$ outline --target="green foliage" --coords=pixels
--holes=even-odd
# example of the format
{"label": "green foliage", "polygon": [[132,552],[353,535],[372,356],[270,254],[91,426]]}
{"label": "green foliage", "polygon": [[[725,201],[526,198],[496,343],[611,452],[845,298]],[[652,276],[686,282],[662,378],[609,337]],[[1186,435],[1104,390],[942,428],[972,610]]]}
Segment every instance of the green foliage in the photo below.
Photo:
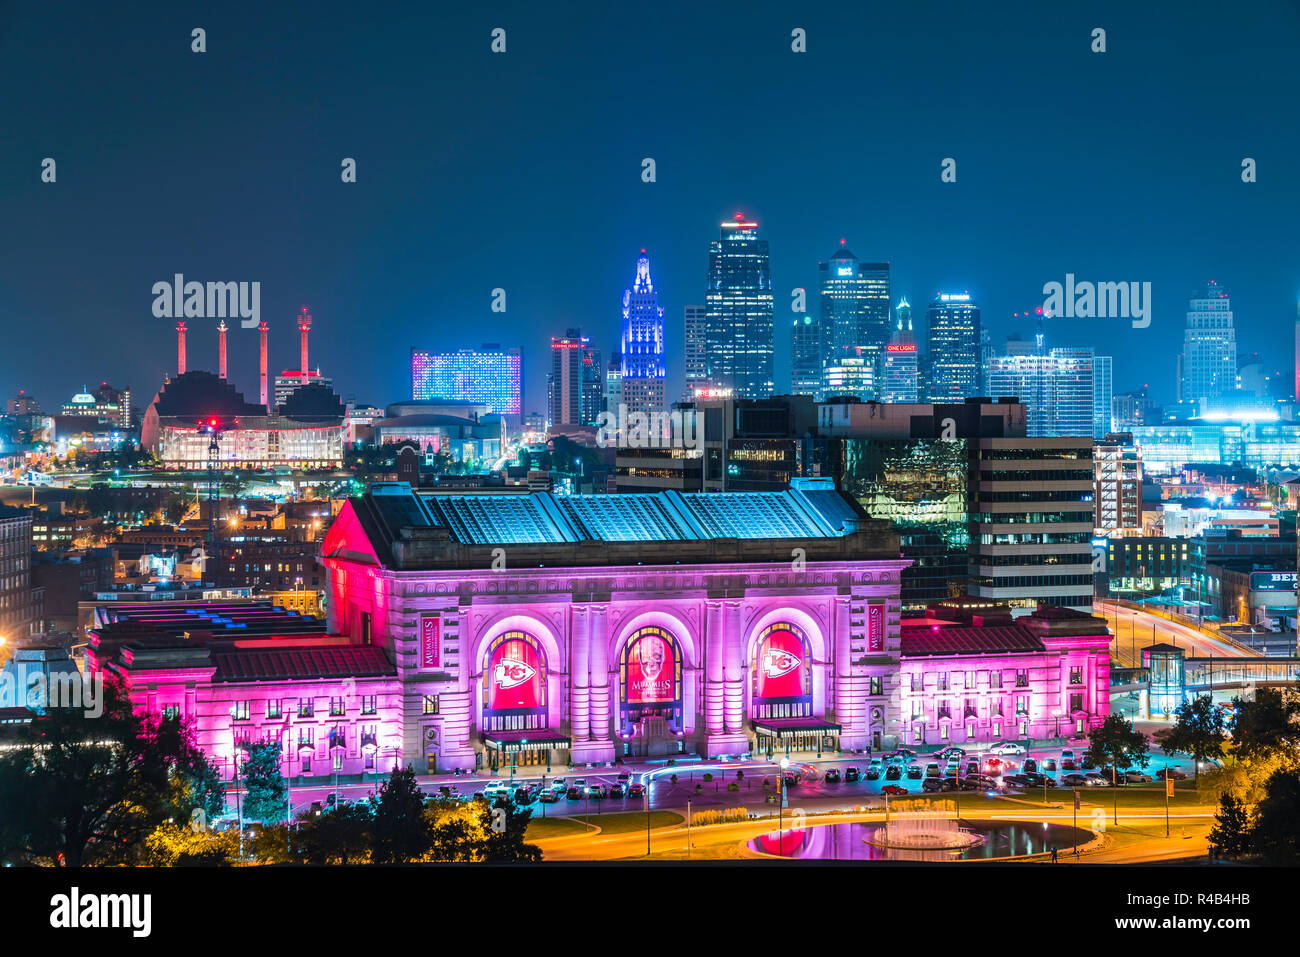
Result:
{"label": "green foliage", "polygon": [[195,793],[205,792],[204,773],[196,762],[192,730],[158,715],[136,715],[120,680],[105,680],[102,713],[93,716],[80,709],[55,708],[18,730],[14,747],[0,753],[0,859],[14,863],[48,863],[72,865],[134,863],[139,859],[149,834],[176,814],[176,791],[172,775],[193,776]]}
{"label": "green foliage", "polygon": [[1098,766],[1112,762],[1120,770],[1135,766],[1145,768],[1150,760],[1149,743],[1145,735],[1134,728],[1132,723],[1120,715],[1112,714],[1107,717],[1101,726],[1092,729],[1088,736],[1089,742],[1088,755]]}
{"label": "green foliage", "polygon": [[1248,810],[1242,802],[1230,794],[1224,794],[1220,800],[1220,806],[1215,818],[1216,822],[1209,834],[1209,844],[1215,856],[1223,858],[1238,859],[1250,854],[1252,847],[1252,827]]}
{"label": "green foliage", "polygon": [[371,858],[373,843],[372,832],[374,817],[369,801],[338,805],[327,811],[302,817],[292,833],[291,839],[294,855],[300,862],[318,865],[362,863]]}
{"label": "green foliage", "polygon": [[1252,850],[1270,863],[1294,865],[1300,862],[1300,771],[1292,768],[1277,772],[1269,780],[1266,786],[1267,795],[1257,805],[1254,825],[1250,832]]}
{"label": "green foliage", "polygon": [[1261,688],[1256,691],[1253,701],[1234,698],[1236,713],[1231,736],[1234,748],[1240,756],[1252,758],[1284,750],[1294,750],[1300,743],[1300,696],[1289,690]]}
{"label": "green foliage", "polygon": [[1207,695],[1184,703],[1176,709],[1176,724],[1163,736],[1162,745],[1165,751],[1186,754],[1194,758],[1198,780],[1200,762],[1209,759],[1217,759],[1223,756],[1224,734],[1223,714]]}
{"label": "green foliage", "polygon": [[281,771],[281,747],[278,741],[250,744],[248,758],[241,763],[240,774],[245,791],[243,799],[242,813],[245,820],[264,822],[280,821],[286,817],[286,787]]}
{"label": "green foliage", "polygon": [[218,834],[208,830],[195,830],[188,826],[166,823],[157,828],[146,837],[143,863],[152,866],[227,866],[238,857],[238,832],[233,830]]}
{"label": "green foliage", "polygon": [[374,818],[371,826],[373,838],[373,860],[377,863],[403,863],[421,858],[429,851],[432,841],[429,825],[424,813],[426,798],[419,786],[413,768],[407,767],[394,771],[388,780],[381,785],[375,801]]}
{"label": "green foliage", "polygon": [[696,812],[692,818],[692,825],[701,827],[719,824],[741,822],[749,820],[749,811],[743,807],[715,810],[707,810]]}

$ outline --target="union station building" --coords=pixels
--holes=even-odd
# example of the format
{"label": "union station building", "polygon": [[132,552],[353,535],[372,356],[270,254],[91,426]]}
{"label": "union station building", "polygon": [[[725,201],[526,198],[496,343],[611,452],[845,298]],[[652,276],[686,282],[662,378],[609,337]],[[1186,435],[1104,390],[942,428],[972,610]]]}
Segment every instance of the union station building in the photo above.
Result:
{"label": "union station building", "polygon": [[422,773],[531,764],[606,762],[621,757],[704,756],[847,750],[1072,735],[1101,722],[1109,709],[1109,635],[1101,619],[1064,609],[1045,609],[1013,621],[1005,608],[969,598],[934,605],[924,619],[899,619],[899,542],[886,523],[871,519],[827,479],[802,479],[780,492],[588,495],[418,494],[404,483],[378,484],[343,507],[323,542],[321,559],[327,570],[327,633],[382,650],[392,667],[392,722],[378,732],[395,754]]}

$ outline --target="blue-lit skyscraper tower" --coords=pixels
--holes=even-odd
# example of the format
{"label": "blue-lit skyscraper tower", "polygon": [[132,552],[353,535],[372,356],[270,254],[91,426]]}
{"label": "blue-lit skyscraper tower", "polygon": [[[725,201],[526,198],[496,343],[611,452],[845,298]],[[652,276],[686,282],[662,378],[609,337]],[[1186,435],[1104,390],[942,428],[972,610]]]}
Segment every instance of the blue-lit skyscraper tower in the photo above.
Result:
{"label": "blue-lit skyscraper tower", "polygon": [[774,392],[774,308],[768,241],[757,238],[757,222],[745,220],[743,214],[737,213],[735,220],[722,223],[720,237],[710,243],[704,343],[705,380],[702,384],[732,390],[734,397],[752,399],[769,398]]}
{"label": "blue-lit skyscraper tower", "polygon": [[624,290],[622,302],[622,349],[621,400],[629,413],[662,412],[665,408],[665,326],[663,309],[658,305],[657,292],[652,282],[648,259],[643,248],[637,263],[633,288]]}

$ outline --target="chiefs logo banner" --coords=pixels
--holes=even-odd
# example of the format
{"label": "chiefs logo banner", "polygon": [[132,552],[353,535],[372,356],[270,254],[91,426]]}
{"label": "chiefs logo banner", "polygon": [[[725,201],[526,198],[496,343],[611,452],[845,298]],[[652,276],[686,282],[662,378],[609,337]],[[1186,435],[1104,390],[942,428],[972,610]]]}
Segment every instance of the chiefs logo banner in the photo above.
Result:
{"label": "chiefs logo banner", "polygon": [[806,670],[807,666],[805,645],[802,637],[793,631],[791,626],[774,626],[761,641],[757,658],[757,697],[762,698],[797,698],[807,694]]}
{"label": "chiefs logo banner", "polygon": [[493,651],[490,663],[486,707],[492,710],[536,709],[544,706],[543,669],[539,648],[525,638],[511,638],[500,643]]}

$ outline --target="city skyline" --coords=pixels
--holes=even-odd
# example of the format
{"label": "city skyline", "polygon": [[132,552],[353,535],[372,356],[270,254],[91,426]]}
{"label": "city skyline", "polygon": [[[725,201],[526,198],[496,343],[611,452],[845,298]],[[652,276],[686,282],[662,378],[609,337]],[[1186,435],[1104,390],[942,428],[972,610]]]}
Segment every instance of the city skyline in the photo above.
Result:
{"label": "city skyline", "polygon": [[[790,290],[816,291],[816,264],[841,237],[866,261],[890,261],[892,292],[923,304],[938,289],[970,289],[996,342],[1019,329],[1013,315],[1066,274],[1153,284],[1153,325],[1140,331],[1118,320],[1060,320],[1048,331],[1056,342],[1115,355],[1115,392],[1149,384],[1157,402],[1171,402],[1189,292],[1213,278],[1233,291],[1240,352],[1290,356],[1298,281],[1289,232],[1297,212],[1286,157],[1300,155],[1296,130],[1235,117],[1230,106],[1249,95],[1253,116],[1284,115],[1288,92],[1267,70],[1300,32],[1300,21],[1287,9],[1236,22],[1187,7],[1171,17],[1113,7],[1096,12],[1113,39],[1105,56],[1090,53],[1087,21],[1027,6],[988,17],[955,6],[942,18],[899,9],[847,15],[886,41],[865,69],[840,18],[798,14],[811,41],[802,58],[789,52],[790,15],[766,12],[738,21],[731,6],[697,12],[689,24],[608,10],[588,24],[563,27],[520,5],[498,12],[512,39],[504,56],[489,52],[491,21],[466,13],[355,26],[355,46],[393,45],[378,74],[344,49],[336,34],[266,10],[249,30],[218,12],[205,25],[213,41],[203,59],[188,51],[189,22],[176,13],[154,21],[93,15],[72,27],[101,37],[68,73],[1,107],[12,146],[0,161],[7,182],[6,220],[34,224],[25,236],[11,233],[0,268],[0,322],[71,330],[84,340],[84,353],[0,357],[0,386],[60,402],[86,380],[110,379],[151,395],[173,366],[170,324],[149,314],[151,284],[178,272],[204,280],[260,281],[274,367],[293,368],[292,315],[306,302],[316,318],[314,353],[342,396],[377,404],[404,398],[410,347],[445,353],[486,340],[514,343],[539,361],[550,335],[581,326],[606,356],[619,340],[617,300],[635,249],[652,249],[669,343],[680,343],[683,308],[705,300],[708,238],[721,219],[742,208],[770,242],[776,330],[774,382],[789,381]],[[613,56],[596,41],[616,30],[655,80],[616,71],[583,116],[558,119],[548,103]],[[883,152],[834,123],[838,101],[817,95],[845,82],[886,84],[878,119],[892,146]],[[409,124],[410,95],[374,110],[378,89],[428,90],[468,79],[504,111],[491,114],[440,99],[425,123]],[[0,72],[24,90],[50,29],[16,10],[12,32],[37,38],[5,59]],[[255,331],[231,324],[229,378],[249,395],[258,392]],[[1105,117],[1104,132],[1063,153],[1057,136],[1043,137],[1040,117]],[[761,72],[777,99],[762,112],[718,82],[742,62]],[[1226,60],[1214,86],[1201,79],[1181,53],[1201,40],[1211,21]],[[167,88],[125,106],[69,98],[93,72],[106,88]],[[910,37],[964,38],[937,76],[918,70]],[[215,321],[190,320],[190,366],[217,371]],[[259,150],[232,168],[222,161],[242,123],[259,136]],[[526,364],[525,409],[544,408],[545,362]],[[1223,113],[1214,151],[1191,147],[1206,111]],[[653,134],[622,122],[623,103],[638,102],[658,120]],[[436,63],[406,47],[436,33],[444,49]],[[970,119],[976,102],[1010,96],[1014,108]],[[238,59],[249,75],[213,85],[210,73]],[[680,350],[671,347],[667,395],[681,394]],[[281,103],[251,99],[269,81],[285,92]],[[342,158],[357,159],[357,183],[339,182]],[[353,336],[378,330],[380,346],[356,351]],[[57,182],[41,183],[40,159],[58,160]],[[1259,161],[1259,182],[1240,181],[1245,156]],[[943,158],[957,159],[957,182],[940,182]],[[1153,98],[1149,75],[1166,75],[1170,93]],[[662,69],[707,51],[710,56],[668,76]],[[721,88],[719,103],[696,103],[699,88]],[[338,52],[347,80],[320,65]],[[506,312],[490,309],[495,288],[507,291]],[[655,182],[641,181],[645,157],[656,160]],[[852,185],[829,174],[853,163]],[[175,220],[148,210],[190,209]]]}

